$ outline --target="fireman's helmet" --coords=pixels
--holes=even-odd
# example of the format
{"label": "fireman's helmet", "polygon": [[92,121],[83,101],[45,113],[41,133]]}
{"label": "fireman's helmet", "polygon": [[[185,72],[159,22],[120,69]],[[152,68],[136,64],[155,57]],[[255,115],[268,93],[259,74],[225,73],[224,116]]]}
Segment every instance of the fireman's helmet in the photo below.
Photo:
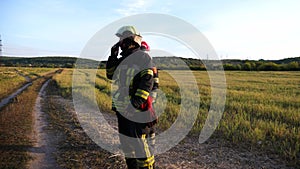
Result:
{"label": "fireman's helmet", "polygon": [[120,38],[120,39],[124,39],[131,36],[141,36],[140,34],[134,26],[124,26],[120,28],[119,28],[116,34],[116,36]]}
{"label": "fireman's helmet", "polygon": [[119,29],[116,34],[116,36],[120,38],[120,42],[121,41],[129,37],[132,37],[135,42],[140,46],[141,46],[142,37],[135,27],[133,26],[124,26],[120,28]]}

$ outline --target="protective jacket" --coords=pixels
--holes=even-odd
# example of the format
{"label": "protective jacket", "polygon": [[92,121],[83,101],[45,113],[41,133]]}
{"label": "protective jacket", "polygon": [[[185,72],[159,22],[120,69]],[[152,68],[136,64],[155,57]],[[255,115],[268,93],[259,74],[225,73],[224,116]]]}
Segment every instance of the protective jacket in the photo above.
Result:
{"label": "protective jacket", "polygon": [[132,105],[135,109],[136,112],[141,111],[145,111],[152,107],[152,102],[155,100],[156,96],[155,90],[158,88],[159,79],[158,78],[158,72],[156,68],[152,62],[152,58],[144,51],[138,48],[126,53],[121,53],[122,57],[121,58],[113,57],[109,57],[106,68],[107,77],[112,80],[114,80],[113,99],[112,109],[119,112],[124,112],[128,109],[128,105]]}

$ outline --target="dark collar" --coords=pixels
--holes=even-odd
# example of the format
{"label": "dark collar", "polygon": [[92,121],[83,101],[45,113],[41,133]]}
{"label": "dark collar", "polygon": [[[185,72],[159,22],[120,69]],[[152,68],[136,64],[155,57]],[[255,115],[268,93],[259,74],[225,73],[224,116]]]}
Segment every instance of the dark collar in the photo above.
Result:
{"label": "dark collar", "polygon": [[139,49],[139,46],[138,45],[133,48],[122,51],[120,54],[121,55],[124,57],[126,57],[135,52]]}

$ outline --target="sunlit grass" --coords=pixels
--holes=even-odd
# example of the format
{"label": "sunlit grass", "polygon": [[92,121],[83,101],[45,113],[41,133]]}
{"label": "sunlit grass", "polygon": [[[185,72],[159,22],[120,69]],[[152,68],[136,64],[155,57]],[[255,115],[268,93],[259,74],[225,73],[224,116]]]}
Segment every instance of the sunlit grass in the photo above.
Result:
{"label": "sunlit grass", "polygon": [[28,76],[31,80],[35,79],[48,73],[54,69],[50,68],[34,68],[16,67],[0,67],[0,99],[1,99],[10,94],[19,88],[26,83],[27,83],[27,79],[23,76]]}
{"label": "sunlit grass", "polygon": [[246,141],[252,143],[253,146],[260,146],[282,155],[286,158],[295,162],[298,157],[299,160],[300,130],[300,95],[299,91],[300,77],[299,79],[300,72],[226,72],[227,84],[228,89],[225,112],[218,129],[229,139],[240,143]]}
{"label": "sunlit grass", "polygon": [[22,67],[17,67],[16,70],[25,75],[31,78],[32,79],[34,79],[38,77],[43,76],[50,72],[54,70],[53,68],[38,68]]}
{"label": "sunlit grass", "polygon": [[58,85],[60,91],[58,91],[62,96],[67,97],[71,97],[72,91],[72,81],[73,69],[63,69],[63,71],[61,73],[54,75],[52,79],[56,82],[56,85]]}
{"label": "sunlit grass", "polygon": [[[28,163],[32,158],[30,154],[29,155],[28,150],[33,144],[34,140],[33,135],[34,113],[34,109],[39,91],[43,83],[52,76],[55,70],[51,69],[53,70],[47,69],[48,74],[43,77],[37,78],[36,80],[32,81],[32,85],[30,86],[19,95],[15,101],[7,105],[0,110],[0,147],[2,147],[0,150],[0,168],[28,168]],[[34,68],[29,70],[34,73]],[[8,68],[4,68],[7,70]]]}
{"label": "sunlit grass", "polygon": [[4,98],[6,96],[14,91],[20,87],[25,83],[26,83],[26,79],[18,74],[15,70],[14,68],[6,68],[0,67],[0,99]]}
{"label": "sunlit grass", "polygon": [[[300,150],[300,92],[299,88],[300,80],[300,72],[229,72],[225,72],[227,89],[226,90],[226,102],[223,116],[217,128],[215,136],[224,138],[233,142],[261,148],[264,150],[276,153],[295,164],[299,158]],[[188,86],[191,82],[191,74],[185,77],[186,71],[160,71],[160,90],[164,93],[167,100],[167,105],[160,117],[158,126],[162,129],[166,129],[170,127],[176,119],[180,111],[181,97],[179,84],[184,83]],[[191,132],[193,134],[199,134],[207,117],[211,102],[211,88],[210,79],[208,73],[204,71],[192,71],[198,86],[200,98],[199,101],[199,111],[197,119]],[[110,111],[111,107],[111,98],[110,94],[111,85],[110,81],[105,78],[105,70],[98,70],[94,77],[90,77],[87,72],[78,72],[84,81],[90,81],[90,85],[95,88],[93,92],[96,94],[96,100],[101,110]],[[54,78],[62,88],[70,90],[71,86],[71,70],[65,70]],[[195,92],[191,90],[185,93],[191,95]],[[81,93],[87,97],[92,93]],[[215,87],[219,87],[217,83]]]}

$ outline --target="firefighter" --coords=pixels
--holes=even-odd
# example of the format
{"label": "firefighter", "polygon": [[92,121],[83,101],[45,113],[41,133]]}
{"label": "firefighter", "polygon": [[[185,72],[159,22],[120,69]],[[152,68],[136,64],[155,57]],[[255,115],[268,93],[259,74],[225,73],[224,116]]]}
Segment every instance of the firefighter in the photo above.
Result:
{"label": "firefighter", "polygon": [[[126,164],[129,169],[153,169],[155,161],[153,151],[155,132],[155,124],[158,122],[152,105],[155,97],[154,90],[158,89],[158,77],[157,70],[152,62],[152,58],[146,52],[141,49],[142,37],[138,32],[134,26],[123,26],[117,31],[116,36],[119,37],[119,41],[111,48],[111,54],[108,59],[106,66],[106,74],[109,79],[113,80],[116,88],[113,92],[112,104],[112,108],[116,113],[118,121],[118,128],[121,147],[125,155]],[[119,47],[123,51],[119,54],[122,56],[118,58],[119,52]]]}

